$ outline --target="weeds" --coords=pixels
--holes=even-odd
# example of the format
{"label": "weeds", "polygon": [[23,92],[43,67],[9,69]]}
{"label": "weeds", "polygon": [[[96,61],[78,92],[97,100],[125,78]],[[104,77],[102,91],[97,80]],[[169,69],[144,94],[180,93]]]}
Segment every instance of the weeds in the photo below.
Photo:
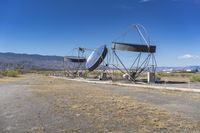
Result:
{"label": "weeds", "polygon": [[0,77],[6,76],[9,77],[16,77],[21,73],[19,71],[15,70],[1,70],[0,73]]}
{"label": "weeds", "polygon": [[193,82],[200,82],[200,74],[196,74],[192,76],[190,80]]}

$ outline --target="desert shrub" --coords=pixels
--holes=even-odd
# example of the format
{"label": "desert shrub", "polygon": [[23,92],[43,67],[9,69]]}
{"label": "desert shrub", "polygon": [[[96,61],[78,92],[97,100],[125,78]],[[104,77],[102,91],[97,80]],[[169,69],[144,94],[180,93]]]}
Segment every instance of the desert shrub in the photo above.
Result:
{"label": "desert shrub", "polygon": [[163,72],[158,72],[157,75],[161,77],[190,77],[194,75],[194,73],[184,72],[169,72],[171,73]]}
{"label": "desert shrub", "polygon": [[5,70],[1,70],[0,73],[1,76],[7,76],[7,72]]}
{"label": "desert shrub", "polygon": [[3,76],[13,77],[17,77],[19,74],[19,72],[15,70],[2,70],[1,72],[0,70],[0,75]]}
{"label": "desert shrub", "polygon": [[7,72],[7,76],[10,77],[17,77],[19,74],[19,72],[14,70],[8,70]]}
{"label": "desert shrub", "polygon": [[200,74],[196,74],[192,76],[191,79],[192,82],[200,82]]}

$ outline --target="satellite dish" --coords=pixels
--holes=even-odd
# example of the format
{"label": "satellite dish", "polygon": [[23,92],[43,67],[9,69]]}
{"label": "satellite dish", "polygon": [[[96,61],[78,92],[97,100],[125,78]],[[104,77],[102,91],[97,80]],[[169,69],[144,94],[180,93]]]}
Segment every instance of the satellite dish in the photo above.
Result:
{"label": "satellite dish", "polygon": [[[124,79],[126,79],[131,80],[135,82],[137,78],[145,72],[150,72],[155,74],[157,65],[156,60],[154,54],[156,51],[156,47],[155,45],[151,45],[150,41],[149,36],[147,33],[147,30],[140,24],[135,24],[134,27],[139,35],[141,40],[144,42],[140,43],[132,43],[116,41],[112,42],[112,46],[113,56],[114,60],[113,58],[113,66],[119,70],[124,74]],[[125,65],[124,63],[120,57],[118,53],[120,51],[131,52],[135,52],[136,55],[137,53],[136,57],[133,57],[134,61],[128,63],[132,63],[130,67]]]}
{"label": "satellite dish", "polygon": [[82,57],[74,56],[65,56],[64,59],[66,61],[77,63],[82,63],[86,62],[86,58]]}
{"label": "satellite dish", "polygon": [[112,49],[115,50],[120,50],[127,51],[138,52],[151,53],[155,53],[156,51],[156,46],[152,45],[133,44],[129,43],[117,42],[113,42],[113,44]]}
{"label": "satellite dish", "polygon": [[65,56],[64,59],[64,68],[67,73],[71,75],[73,75],[77,74],[79,70],[83,70],[85,69],[86,59],[87,58],[76,56]]}
{"label": "satellite dish", "polygon": [[108,52],[108,50],[106,46],[107,45],[102,45],[102,46],[94,50],[88,58],[86,64],[86,69],[90,70],[88,71],[92,71],[94,70],[102,63],[106,56]]}

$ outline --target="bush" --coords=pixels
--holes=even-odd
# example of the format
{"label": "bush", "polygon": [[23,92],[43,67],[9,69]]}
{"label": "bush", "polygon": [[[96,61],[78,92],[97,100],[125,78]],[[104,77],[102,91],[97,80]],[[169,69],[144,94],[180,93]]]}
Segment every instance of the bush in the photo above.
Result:
{"label": "bush", "polygon": [[10,77],[17,77],[19,74],[19,72],[14,70],[11,70],[7,71],[7,76]]}
{"label": "bush", "polygon": [[169,72],[171,73],[163,72],[158,72],[157,75],[161,77],[189,77],[189,78],[195,74],[193,73],[189,72],[191,73],[187,72]]}
{"label": "bush", "polygon": [[196,74],[192,76],[191,79],[192,82],[200,82],[200,74]]}
{"label": "bush", "polygon": [[1,70],[0,73],[1,76],[7,76],[7,74],[5,70]]}
{"label": "bush", "polygon": [[13,77],[17,77],[19,74],[19,72],[15,70],[2,70],[1,72],[0,70],[0,75],[4,76]]}

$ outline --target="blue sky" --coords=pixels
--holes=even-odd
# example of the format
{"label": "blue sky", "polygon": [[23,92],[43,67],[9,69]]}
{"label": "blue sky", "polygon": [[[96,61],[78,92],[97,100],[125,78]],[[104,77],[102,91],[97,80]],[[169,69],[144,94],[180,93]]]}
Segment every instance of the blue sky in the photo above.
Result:
{"label": "blue sky", "polygon": [[151,42],[157,46],[156,58],[159,66],[177,66],[200,65],[200,0],[0,0],[0,52],[10,52],[36,54],[51,55],[67,55],[72,48],[80,46],[88,48],[95,48],[102,44],[106,44],[110,47],[113,40],[127,30],[132,24],[139,23],[146,27],[151,37]]}

